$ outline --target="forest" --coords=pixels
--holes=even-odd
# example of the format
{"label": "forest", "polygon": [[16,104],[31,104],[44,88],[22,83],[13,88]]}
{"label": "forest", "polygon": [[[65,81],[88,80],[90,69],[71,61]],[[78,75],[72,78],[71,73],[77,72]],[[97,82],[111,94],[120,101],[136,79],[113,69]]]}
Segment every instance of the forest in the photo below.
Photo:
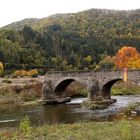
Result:
{"label": "forest", "polygon": [[0,60],[3,64],[5,69],[9,72],[20,69],[24,69],[29,70],[34,68],[39,70],[41,73],[52,70],[82,70],[105,69],[117,69],[114,61],[116,53],[124,46],[130,46],[135,48],[139,53],[140,51],[140,9],[128,11],[123,11],[96,9],[91,9],[85,11],[69,14],[58,14],[48,17],[40,19],[25,19],[21,21],[10,24],[4,27],[0,28]]}

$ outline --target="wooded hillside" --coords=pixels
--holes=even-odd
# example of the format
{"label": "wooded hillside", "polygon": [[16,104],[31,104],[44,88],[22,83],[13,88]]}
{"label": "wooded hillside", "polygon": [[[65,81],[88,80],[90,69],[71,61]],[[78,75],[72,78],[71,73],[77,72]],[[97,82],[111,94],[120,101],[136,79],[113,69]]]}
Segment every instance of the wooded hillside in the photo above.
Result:
{"label": "wooded hillside", "polygon": [[46,18],[40,19],[28,19],[15,23],[6,26],[0,29],[0,61],[7,65],[8,62],[8,67],[12,67],[11,65],[19,66],[19,64],[21,68],[29,69],[34,66],[45,66],[49,69],[61,70],[80,69],[93,69],[105,59],[109,56],[111,57],[115,55],[119,49],[123,46],[131,46],[135,47],[140,52],[140,9],[136,10],[128,11],[118,11],[110,10],[92,9],[86,11],[70,14],[57,14]]}

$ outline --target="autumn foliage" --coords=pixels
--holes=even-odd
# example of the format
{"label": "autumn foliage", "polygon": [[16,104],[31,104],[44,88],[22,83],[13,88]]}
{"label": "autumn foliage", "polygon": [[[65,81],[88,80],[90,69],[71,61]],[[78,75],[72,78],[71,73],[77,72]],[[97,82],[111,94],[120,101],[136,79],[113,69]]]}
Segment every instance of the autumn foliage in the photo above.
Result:
{"label": "autumn foliage", "polygon": [[118,69],[119,68],[140,68],[140,53],[135,49],[137,48],[125,46],[121,48],[116,55],[115,63]]}
{"label": "autumn foliage", "polygon": [[33,76],[31,77],[36,76],[38,75],[38,71],[35,69],[33,69],[28,71],[24,70],[18,70],[14,71],[13,75],[12,73],[13,77],[22,76]]}
{"label": "autumn foliage", "polygon": [[2,75],[4,71],[4,67],[2,62],[0,62],[0,75]]}

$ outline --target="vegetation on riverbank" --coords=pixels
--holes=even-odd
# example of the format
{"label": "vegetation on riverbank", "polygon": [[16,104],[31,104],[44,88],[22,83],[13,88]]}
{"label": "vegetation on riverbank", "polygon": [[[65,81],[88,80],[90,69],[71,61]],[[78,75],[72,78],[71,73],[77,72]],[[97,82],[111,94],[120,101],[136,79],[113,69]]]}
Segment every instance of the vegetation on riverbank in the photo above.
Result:
{"label": "vegetation on riverbank", "polygon": [[0,79],[1,80],[0,91],[0,103],[1,105],[12,104],[19,104],[21,105],[34,104],[38,103],[36,101],[41,98],[41,93],[42,83],[38,80],[40,79],[24,78],[16,78],[12,79]]}
{"label": "vegetation on riverbank", "polygon": [[131,82],[120,82],[116,83],[112,88],[111,93],[113,95],[140,95],[140,86],[137,85]]}
{"label": "vegetation on riverbank", "polygon": [[30,122],[28,118],[25,118],[20,124],[18,129],[11,131],[1,131],[0,134],[0,139],[3,140],[32,140],[30,139],[39,140],[65,140],[119,140],[133,140],[131,139],[138,140],[140,137],[140,131],[139,126],[140,128],[140,123],[131,121],[127,121],[123,120],[124,121],[108,122],[94,122],[82,123],[66,124],[52,125],[48,125],[41,127],[36,127],[38,128],[31,127]]}

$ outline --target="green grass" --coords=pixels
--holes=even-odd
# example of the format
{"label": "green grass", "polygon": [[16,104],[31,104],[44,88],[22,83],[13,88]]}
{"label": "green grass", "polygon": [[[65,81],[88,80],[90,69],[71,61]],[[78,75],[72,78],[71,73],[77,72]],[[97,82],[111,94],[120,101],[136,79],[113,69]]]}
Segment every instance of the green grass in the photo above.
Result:
{"label": "green grass", "polygon": [[26,118],[20,123],[20,127],[17,130],[13,131],[6,131],[0,132],[0,139],[3,140],[140,140],[140,123],[138,122],[126,121],[106,122],[96,122],[82,123],[66,124],[52,125],[48,125],[41,127],[34,128],[30,126],[30,122],[29,122],[28,118]]}
{"label": "green grass", "polygon": [[111,94],[114,95],[140,95],[140,86],[137,85],[129,82],[125,82],[127,83],[120,83],[116,84],[112,87]]}

